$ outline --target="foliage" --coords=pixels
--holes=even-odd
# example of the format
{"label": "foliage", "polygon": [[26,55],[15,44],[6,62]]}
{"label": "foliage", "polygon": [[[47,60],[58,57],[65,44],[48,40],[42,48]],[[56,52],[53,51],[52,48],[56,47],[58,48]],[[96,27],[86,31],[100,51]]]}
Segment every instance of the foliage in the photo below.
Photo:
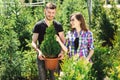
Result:
{"label": "foliage", "polygon": [[56,31],[52,23],[46,30],[46,32],[44,38],[44,42],[43,40],[40,46],[40,48],[44,55],[49,58],[57,57],[60,52],[61,48],[59,44],[56,40],[55,35],[56,35]]}
{"label": "foliage", "polygon": [[[104,71],[104,73],[105,71],[107,75],[110,79],[111,80],[119,80],[120,78],[120,67],[119,69],[120,65],[120,61],[119,63],[120,60],[119,55],[120,57],[120,52],[119,48],[120,50],[119,44],[116,44],[114,49],[113,50],[109,50],[110,55],[109,55],[108,59],[109,58],[111,61],[110,65],[111,63],[111,67],[106,67]],[[113,54],[114,54],[114,55],[113,56]]]}
{"label": "foliage", "polygon": [[[1,55],[0,60],[0,65],[1,63],[0,72],[1,72],[0,75],[0,79],[3,80],[10,80],[8,79],[14,80],[20,76],[21,76],[20,71],[21,73],[21,69],[19,65],[20,65],[18,61],[19,61],[16,57],[18,56],[17,52],[18,53],[17,49],[18,51],[18,45],[19,47],[20,43],[17,37],[17,33],[13,30],[13,25],[12,27],[13,21],[13,20],[8,19],[8,18],[7,14],[6,16],[2,15],[4,16],[0,16],[1,21],[0,22],[1,26],[0,27],[0,35],[1,33],[0,38],[0,57]],[[12,71],[12,75],[11,73]]]}
{"label": "foliage", "polygon": [[[104,8],[103,5],[104,5],[101,1],[95,0],[94,1],[93,9],[93,13],[92,18],[93,18],[92,22],[92,25],[94,29],[95,44],[96,48],[95,46],[95,52],[93,56],[93,59],[94,63],[92,68],[92,72],[93,72],[92,76],[96,77],[97,80],[101,80],[105,79],[110,80],[119,80],[119,71],[117,67],[119,67],[119,58],[118,56],[120,55],[119,50],[120,47],[119,46],[120,44],[118,34],[119,36],[118,29],[120,28],[119,26],[120,22],[118,21],[120,21],[119,17],[120,13],[118,9],[116,8],[114,3],[112,3],[113,8]],[[112,49],[111,47],[112,45]]]}
{"label": "foliage", "polygon": [[116,44],[116,40],[117,30],[119,25],[116,25],[119,23],[116,24],[117,21],[115,20],[118,20],[118,16],[113,17],[113,14],[117,15],[119,11],[117,10],[115,6],[111,9],[106,9],[101,5],[103,5],[102,1],[95,1],[95,3],[93,4],[97,4],[99,5],[94,5],[93,9],[93,22],[92,22],[94,27],[95,25],[96,27],[95,31],[96,30],[98,31],[96,32],[98,35],[98,37],[101,41],[102,39],[102,46],[109,46],[114,47],[115,42]]}
{"label": "foliage", "polygon": [[[105,75],[104,69],[108,66],[109,66],[108,64],[110,61],[110,59],[106,58],[108,55],[108,49],[104,48],[105,47],[96,46],[96,47],[92,60],[93,58],[93,64],[94,62],[92,69],[93,67],[93,73],[94,71],[93,76],[96,77],[97,80],[104,80],[102,79],[106,76]],[[108,59],[107,60],[107,61],[104,60]],[[108,62],[108,60],[109,60],[109,61]]]}
{"label": "foliage", "polygon": [[[109,45],[107,46],[112,46],[113,48],[113,42],[115,39],[115,31],[113,27],[113,25],[114,24],[110,23],[109,19],[108,19],[106,14],[104,13],[106,12],[104,12],[101,17],[102,17],[102,19],[100,23],[100,28],[102,31],[100,33],[100,39],[103,39],[104,41],[102,45],[104,46]],[[107,24],[106,25],[106,23],[107,23]]]}
{"label": "foliage", "polygon": [[21,68],[21,76],[27,79],[28,80],[37,80],[36,77],[38,76],[37,71],[38,73],[36,61],[36,57],[37,57],[35,53],[34,55],[35,51],[31,50],[27,50],[25,51],[22,53],[21,52],[22,58],[23,56],[21,63],[22,61]]}
{"label": "foliage", "polygon": [[[95,48],[96,48],[92,59],[93,59],[93,64],[94,62],[92,69],[92,73],[93,71],[92,76],[96,77],[97,80],[102,80],[106,77],[109,78],[112,76],[117,76],[115,77],[117,78],[113,77],[115,78],[112,77],[113,79],[114,80],[114,79],[118,80],[119,78],[118,79],[118,74],[116,74],[117,73],[118,73],[115,68],[120,65],[118,65],[119,63],[119,54],[120,56],[119,49],[120,48],[119,45],[118,47],[119,43],[114,46],[114,49],[113,49],[110,47],[101,47],[101,43],[103,43],[96,40],[95,45],[96,45]],[[115,74],[111,75],[113,74],[111,74],[111,70],[115,72]],[[111,78],[110,80],[112,80]]]}
{"label": "foliage", "polygon": [[62,65],[61,63],[62,73],[60,77],[59,76],[60,80],[89,80],[88,74],[92,66],[92,63],[88,62],[86,59],[82,58],[78,58],[77,56],[74,56],[70,58],[67,57],[64,59]]}
{"label": "foliage", "polygon": [[[30,20],[31,22],[31,18],[27,11],[25,12],[26,9],[22,7],[22,9],[19,3],[15,0],[15,5],[8,4],[4,11],[4,14],[0,14],[1,15],[0,18],[1,19],[0,22],[1,25],[0,28],[0,57],[1,55],[0,60],[0,73],[1,71],[0,76],[0,80],[22,80],[26,78],[23,78],[21,72],[22,74],[22,69],[24,69],[24,67],[21,68],[23,58],[22,54],[23,55],[21,50],[23,49],[21,48],[26,49],[28,48],[22,48],[25,47],[26,47],[26,39],[30,39],[30,33],[27,31],[31,31],[29,27],[25,27],[25,25],[29,23]],[[32,65],[28,67],[34,66]],[[28,38],[25,37],[28,36]],[[21,45],[22,47],[20,47]],[[29,16],[26,16],[27,15]]]}

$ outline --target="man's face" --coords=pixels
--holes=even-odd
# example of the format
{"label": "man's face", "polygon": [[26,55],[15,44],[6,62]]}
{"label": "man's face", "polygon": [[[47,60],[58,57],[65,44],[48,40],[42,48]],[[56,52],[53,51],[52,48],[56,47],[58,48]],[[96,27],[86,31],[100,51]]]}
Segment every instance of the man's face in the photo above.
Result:
{"label": "man's face", "polygon": [[46,19],[50,21],[54,19],[56,13],[56,9],[45,9],[44,11]]}

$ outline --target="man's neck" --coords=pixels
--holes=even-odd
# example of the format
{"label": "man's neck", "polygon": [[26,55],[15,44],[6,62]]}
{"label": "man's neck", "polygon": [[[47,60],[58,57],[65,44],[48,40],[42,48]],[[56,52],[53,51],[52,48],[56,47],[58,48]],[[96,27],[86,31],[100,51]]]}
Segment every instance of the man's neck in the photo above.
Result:
{"label": "man's neck", "polygon": [[49,20],[45,18],[45,22],[48,26],[48,27],[52,24],[53,20]]}

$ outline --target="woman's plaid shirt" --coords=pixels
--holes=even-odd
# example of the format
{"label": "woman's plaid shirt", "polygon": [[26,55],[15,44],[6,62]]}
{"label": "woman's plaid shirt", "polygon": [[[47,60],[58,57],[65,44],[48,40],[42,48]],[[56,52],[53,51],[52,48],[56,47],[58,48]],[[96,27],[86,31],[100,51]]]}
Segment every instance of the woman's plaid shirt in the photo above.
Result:
{"label": "woman's plaid shirt", "polygon": [[[66,44],[65,44],[67,47],[69,51],[69,56],[75,55],[77,53],[81,56],[87,57],[86,56],[88,55],[89,51],[89,50],[94,49],[93,42],[93,35],[91,31],[86,31],[88,32],[82,31],[80,31],[79,35],[76,31],[76,30],[73,31],[68,31],[68,33],[66,35]],[[74,44],[74,40],[78,37],[79,39],[79,45],[77,50],[75,50]]]}

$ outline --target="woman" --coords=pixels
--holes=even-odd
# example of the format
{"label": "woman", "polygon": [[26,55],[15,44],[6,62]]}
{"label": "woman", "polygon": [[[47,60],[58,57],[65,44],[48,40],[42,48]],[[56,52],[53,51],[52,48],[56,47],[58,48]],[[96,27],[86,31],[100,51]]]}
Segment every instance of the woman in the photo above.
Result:
{"label": "woman", "polygon": [[58,36],[57,36],[56,40],[58,41],[65,52],[68,52],[68,54],[70,57],[74,55],[79,55],[79,57],[83,57],[88,61],[90,61],[90,59],[92,56],[94,52],[93,40],[93,36],[91,31],[88,29],[87,29],[84,18],[81,13],[75,13],[70,16],[70,20],[71,30],[69,31],[68,32],[66,36],[66,46],[64,46],[60,40]]}

